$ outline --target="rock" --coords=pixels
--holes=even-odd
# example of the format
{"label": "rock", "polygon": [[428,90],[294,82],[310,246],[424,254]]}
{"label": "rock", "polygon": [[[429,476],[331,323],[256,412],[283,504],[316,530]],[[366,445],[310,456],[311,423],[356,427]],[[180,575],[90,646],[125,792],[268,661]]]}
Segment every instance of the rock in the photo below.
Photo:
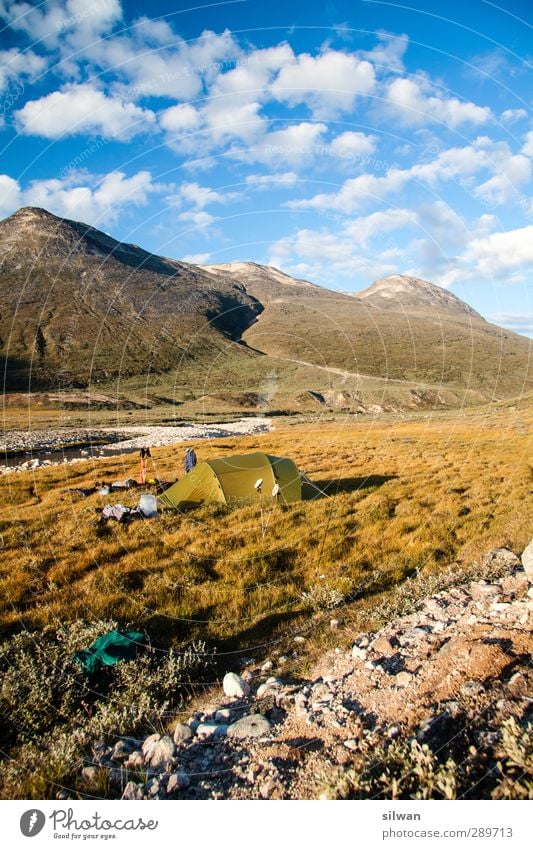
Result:
{"label": "rock", "polygon": [[191,739],[194,735],[192,728],[188,725],[183,723],[179,723],[175,726],[173,737],[174,743],[178,745],[182,743],[186,742]]}
{"label": "rock", "polygon": [[358,750],[357,749],[359,745],[357,740],[353,738],[352,738],[345,740],[343,745],[348,749],[352,751]]}
{"label": "rock", "polygon": [[516,672],[508,681],[507,687],[511,695],[517,697],[526,697],[528,694],[528,685],[525,676],[520,672]]}
{"label": "rock", "polygon": [[204,738],[211,737],[219,739],[226,736],[229,727],[226,725],[215,723],[203,723],[198,726],[196,734],[200,738]]}
{"label": "rock", "polygon": [[261,666],[261,671],[263,672],[267,672],[272,670],[273,669],[273,665],[272,661],[268,660]]}
{"label": "rock", "polygon": [[170,795],[176,792],[187,788],[190,784],[190,780],[188,775],[182,772],[176,772],[169,776],[166,788],[167,795]]}
{"label": "rock", "polygon": [[533,581],[533,539],[532,539],[522,553],[521,558],[521,562],[524,569],[530,581]]}
{"label": "rock", "polygon": [[289,657],[285,655],[281,655],[278,660],[279,665],[280,664],[284,664],[288,662],[289,661]]}
{"label": "rock", "polygon": [[142,786],[133,781],[128,781],[124,789],[121,799],[126,800],[143,800],[143,790]]}
{"label": "rock", "polygon": [[115,745],[110,756],[112,760],[119,761],[127,759],[131,752],[132,748],[131,744],[126,742],[120,739]]}
{"label": "rock", "polygon": [[269,693],[274,692],[278,690],[283,686],[283,682],[279,678],[270,677],[264,684],[260,685],[258,689],[256,694],[257,698],[261,698]]}
{"label": "rock", "polygon": [[386,657],[389,657],[395,653],[395,649],[388,638],[383,635],[380,637],[371,644],[371,648],[377,653]]}
{"label": "rock", "polygon": [[223,689],[226,696],[233,697],[237,697],[239,698],[247,696],[250,692],[250,686],[243,678],[235,673],[229,672],[224,676],[223,683]]}
{"label": "rock", "polygon": [[334,630],[338,629],[341,623],[341,620],[337,618],[334,618],[330,620],[330,627],[333,631]]}
{"label": "rock", "polygon": [[503,593],[507,596],[518,599],[525,597],[527,594],[529,584],[526,574],[519,572],[512,575],[506,576],[501,583]]}
{"label": "rock", "polygon": [[[510,571],[520,567],[520,560],[510,549],[503,547],[492,550],[492,551],[487,554],[483,560],[483,566],[486,567],[488,566],[496,569],[503,568],[507,571]],[[533,555],[533,547],[532,549],[532,557]]]}
{"label": "rock", "polygon": [[364,661],[367,659],[367,651],[363,648],[359,647],[358,645],[354,645],[352,649],[351,654],[352,658]]}
{"label": "rock", "polygon": [[387,737],[390,739],[395,739],[400,736],[400,730],[399,726],[395,725],[394,725],[387,727]]}
{"label": "rock", "polygon": [[263,782],[260,786],[259,790],[260,794],[263,799],[270,799],[275,789],[275,784],[274,779],[270,778]]}
{"label": "rock", "polygon": [[174,742],[170,736],[165,736],[161,737],[157,733],[147,738],[143,743],[142,750],[146,764],[150,766],[154,769],[164,768],[167,763],[171,761],[175,753],[175,746]]}
{"label": "rock", "polygon": [[223,708],[225,709],[220,709],[215,712],[214,718],[215,722],[220,723],[224,723],[228,724],[228,722],[231,718],[232,712],[229,708]]}
{"label": "rock", "polygon": [[479,695],[484,692],[484,687],[480,682],[476,681],[467,681],[461,686],[460,691],[463,696],[470,697]]}
{"label": "rock", "polygon": [[459,731],[462,724],[463,717],[462,713],[454,717],[446,710],[441,713],[430,717],[423,722],[419,729],[417,736],[417,740],[421,743],[425,743],[435,752],[439,751],[453,740]]}
{"label": "rock", "polygon": [[141,751],[134,750],[128,757],[124,764],[126,768],[136,769],[144,767],[144,759]]}
{"label": "rock", "polygon": [[252,714],[254,715],[244,717],[228,727],[227,732],[228,737],[236,739],[243,739],[253,737],[261,737],[267,735],[271,729],[271,725],[267,718],[260,714]]}
{"label": "rock", "polygon": [[403,670],[397,674],[394,678],[394,682],[395,686],[403,688],[409,686],[413,679],[413,675],[407,671]]}
{"label": "rock", "polygon": [[298,635],[294,637],[294,642],[301,644],[305,643],[305,639],[303,636],[299,635]]}

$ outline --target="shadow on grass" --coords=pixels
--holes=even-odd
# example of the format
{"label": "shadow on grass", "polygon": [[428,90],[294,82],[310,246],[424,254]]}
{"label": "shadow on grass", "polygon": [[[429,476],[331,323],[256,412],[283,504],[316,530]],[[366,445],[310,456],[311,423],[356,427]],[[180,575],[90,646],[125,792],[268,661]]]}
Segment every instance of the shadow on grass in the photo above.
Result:
{"label": "shadow on grass", "polygon": [[379,487],[391,480],[397,479],[399,475],[369,475],[365,477],[352,477],[313,481],[318,488],[328,495],[357,491],[363,489]]}

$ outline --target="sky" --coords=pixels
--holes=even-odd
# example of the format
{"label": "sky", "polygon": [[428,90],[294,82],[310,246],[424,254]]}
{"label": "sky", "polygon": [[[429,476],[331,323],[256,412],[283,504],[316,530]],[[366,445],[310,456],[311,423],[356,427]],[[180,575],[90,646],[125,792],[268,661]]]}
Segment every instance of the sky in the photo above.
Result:
{"label": "sky", "polygon": [[259,262],[337,290],[357,292],[384,275],[398,273],[417,276],[448,289],[495,323],[531,336],[533,242],[531,82],[531,4],[522,0],[446,0],[406,0],[405,4],[373,1],[232,0],[218,3],[109,0],[0,0],[0,219],[29,204],[86,223],[159,254],[198,263]]}

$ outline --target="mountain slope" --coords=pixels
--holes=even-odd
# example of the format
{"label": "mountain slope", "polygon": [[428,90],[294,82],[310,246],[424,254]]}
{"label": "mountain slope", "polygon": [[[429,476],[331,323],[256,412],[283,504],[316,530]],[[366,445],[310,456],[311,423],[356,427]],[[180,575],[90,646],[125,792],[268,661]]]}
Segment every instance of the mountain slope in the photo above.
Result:
{"label": "mountain slope", "polygon": [[462,315],[480,321],[485,321],[482,317],[468,305],[450,292],[419,278],[396,274],[379,279],[366,289],[357,293],[357,297],[366,303],[382,310],[426,312],[454,313],[458,317]]}
{"label": "mountain slope", "polygon": [[304,280],[297,280],[275,268],[246,262],[207,266],[193,265],[151,254],[136,246],[120,243],[90,226],[57,217],[41,209],[26,208],[0,223],[0,356],[4,358],[6,390],[86,387],[94,383],[113,392],[125,387],[148,399],[151,393],[184,402],[195,401],[222,411],[266,403],[276,409],[308,410],[321,406],[358,410],[372,405],[377,409],[474,402],[513,397],[532,388],[529,340],[491,325],[455,296],[425,281],[396,274],[377,282],[358,296],[328,290]]}
{"label": "mountain slope", "polygon": [[58,218],[43,210],[30,208],[21,210],[0,224],[0,291],[2,306],[0,325],[2,352],[6,361],[6,388],[23,388],[31,378],[32,387],[80,386],[149,371],[164,372],[177,367],[183,358],[203,359],[228,341],[237,339],[262,307],[230,278],[215,282],[198,267],[154,256],[134,245],[125,245],[86,225]]}

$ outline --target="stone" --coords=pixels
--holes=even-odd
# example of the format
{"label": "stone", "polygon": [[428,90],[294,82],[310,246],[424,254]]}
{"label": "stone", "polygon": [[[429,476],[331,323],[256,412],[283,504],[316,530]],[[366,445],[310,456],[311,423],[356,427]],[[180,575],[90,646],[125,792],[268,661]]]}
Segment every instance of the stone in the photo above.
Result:
{"label": "stone", "polygon": [[400,730],[399,726],[395,725],[394,725],[387,727],[387,737],[390,739],[395,739],[400,736]]}
{"label": "stone", "polygon": [[305,639],[303,636],[299,635],[298,635],[294,637],[294,642],[301,644],[305,643]]}
{"label": "stone", "polygon": [[143,789],[141,785],[133,781],[128,781],[124,789],[121,799],[126,800],[143,800]]}
{"label": "stone", "polygon": [[353,751],[357,750],[358,746],[359,746],[358,741],[353,738],[352,738],[345,740],[343,745],[348,749],[352,751]]}
{"label": "stone", "polygon": [[180,790],[186,789],[190,784],[190,780],[188,775],[182,772],[176,772],[169,776],[166,788],[167,795],[170,795]]}
{"label": "stone", "polygon": [[363,648],[359,647],[358,645],[354,645],[352,649],[351,654],[352,658],[359,660],[365,661],[367,658],[367,651]]}
{"label": "stone", "polygon": [[143,743],[142,750],[145,761],[152,769],[164,768],[166,764],[170,762],[174,756],[175,752],[175,744],[171,737],[167,735],[162,737],[158,734],[154,734],[147,738]]}
{"label": "stone", "polygon": [[519,572],[513,575],[509,575],[504,578],[501,583],[503,593],[507,596],[517,599],[524,598],[527,594],[529,584],[526,574]]}
{"label": "stone", "polygon": [[510,549],[504,547],[500,548],[496,548],[488,553],[483,560],[483,567],[501,568],[502,567],[509,571],[520,568],[520,560]]}
{"label": "stone", "polygon": [[512,675],[507,684],[507,688],[512,696],[519,697],[526,697],[528,694],[528,685],[525,677],[522,672],[517,672]]}
{"label": "stone", "polygon": [[144,767],[144,759],[141,751],[137,750],[132,751],[123,765],[127,768],[136,769]]}
{"label": "stone", "polygon": [[522,553],[521,558],[521,563],[530,581],[533,581],[533,537],[532,539]]}
{"label": "stone", "polygon": [[260,794],[263,799],[270,799],[275,789],[275,783],[273,779],[269,778],[261,784],[259,790]]}
{"label": "stone", "polygon": [[413,680],[413,675],[407,671],[403,670],[397,674],[394,678],[394,682],[395,686],[403,688],[408,686]]}
{"label": "stone", "polygon": [[214,716],[215,722],[220,723],[226,723],[231,719],[232,711],[227,708],[223,708],[225,709],[220,709],[216,711]]}
{"label": "stone", "polygon": [[279,679],[274,677],[270,677],[264,684],[260,685],[258,689],[256,694],[257,698],[261,698],[270,692],[279,690],[283,686],[283,682]]}
{"label": "stone", "polygon": [[273,665],[272,661],[268,660],[261,666],[261,671],[266,672],[270,671],[273,669]]}
{"label": "stone", "polygon": [[241,698],[249,695],[250,691],[250,686],[242,677],[233,672],[229,672],[224,676],[223,683],[223,689],[226,696],[233,697]]}
{"label": "stone", "polygon": [[338,629],[341,623],[341,620],[337,618],[332,618],[330,621],[330,627],[333,631],[334,630]]}
{"label": "stone", "polygon": [[461,686],[460,691],[463,696],[470,697],[479,695],[484,692],[484,687],[480,682],[471,680],[466,682]]}
{"label": "stone", "polygon": [[289,657],[286,655],[281,655],[278,660],[279,664],[284,664],[288,662],[289,661]]}
{"label": "stone", "polygon": [[453,717],[448,711],[444,711],[439,714],[429,717],[420,726],[417,736],[417,740],[421,743],[426,743],[432,751],[439,752],[451,742],[455,738],[463,724],[464,716],[462,713]]}
{"label": "stone", "polygon": [[388,657],[395,653],[395,650],[388,638],[383,635],[371,643],[371,649],[383,656]]}
{"label": "stone", "polygon": [[219,739],[226,736],[226,734],[229,726],[216,723],[203,723],[198,726],[196,734],[200,738],[213,737]]}
{"label": "stone", "polygon": [[240,739],[261,737],[267,735],[271,729],[271,725],[268,719],[264,716],[260,714],[254,714],[250,716],[246,716],[229,726],[227,730],[227,736],[234,739]]}
{"label": "stone", "polygon": [[192,728],[188,725],[184,723],[178,723],[174,730],[173,738],[175,744],[179,745],[180,743],[184,743],[190,740],[194,735]]}
{"label": "stone", "polygon": [[110,756],[112,760],[118,761],[127,759],[131,752],[132,748],[131,744],[126,742],[120,739],[115,745]]}

